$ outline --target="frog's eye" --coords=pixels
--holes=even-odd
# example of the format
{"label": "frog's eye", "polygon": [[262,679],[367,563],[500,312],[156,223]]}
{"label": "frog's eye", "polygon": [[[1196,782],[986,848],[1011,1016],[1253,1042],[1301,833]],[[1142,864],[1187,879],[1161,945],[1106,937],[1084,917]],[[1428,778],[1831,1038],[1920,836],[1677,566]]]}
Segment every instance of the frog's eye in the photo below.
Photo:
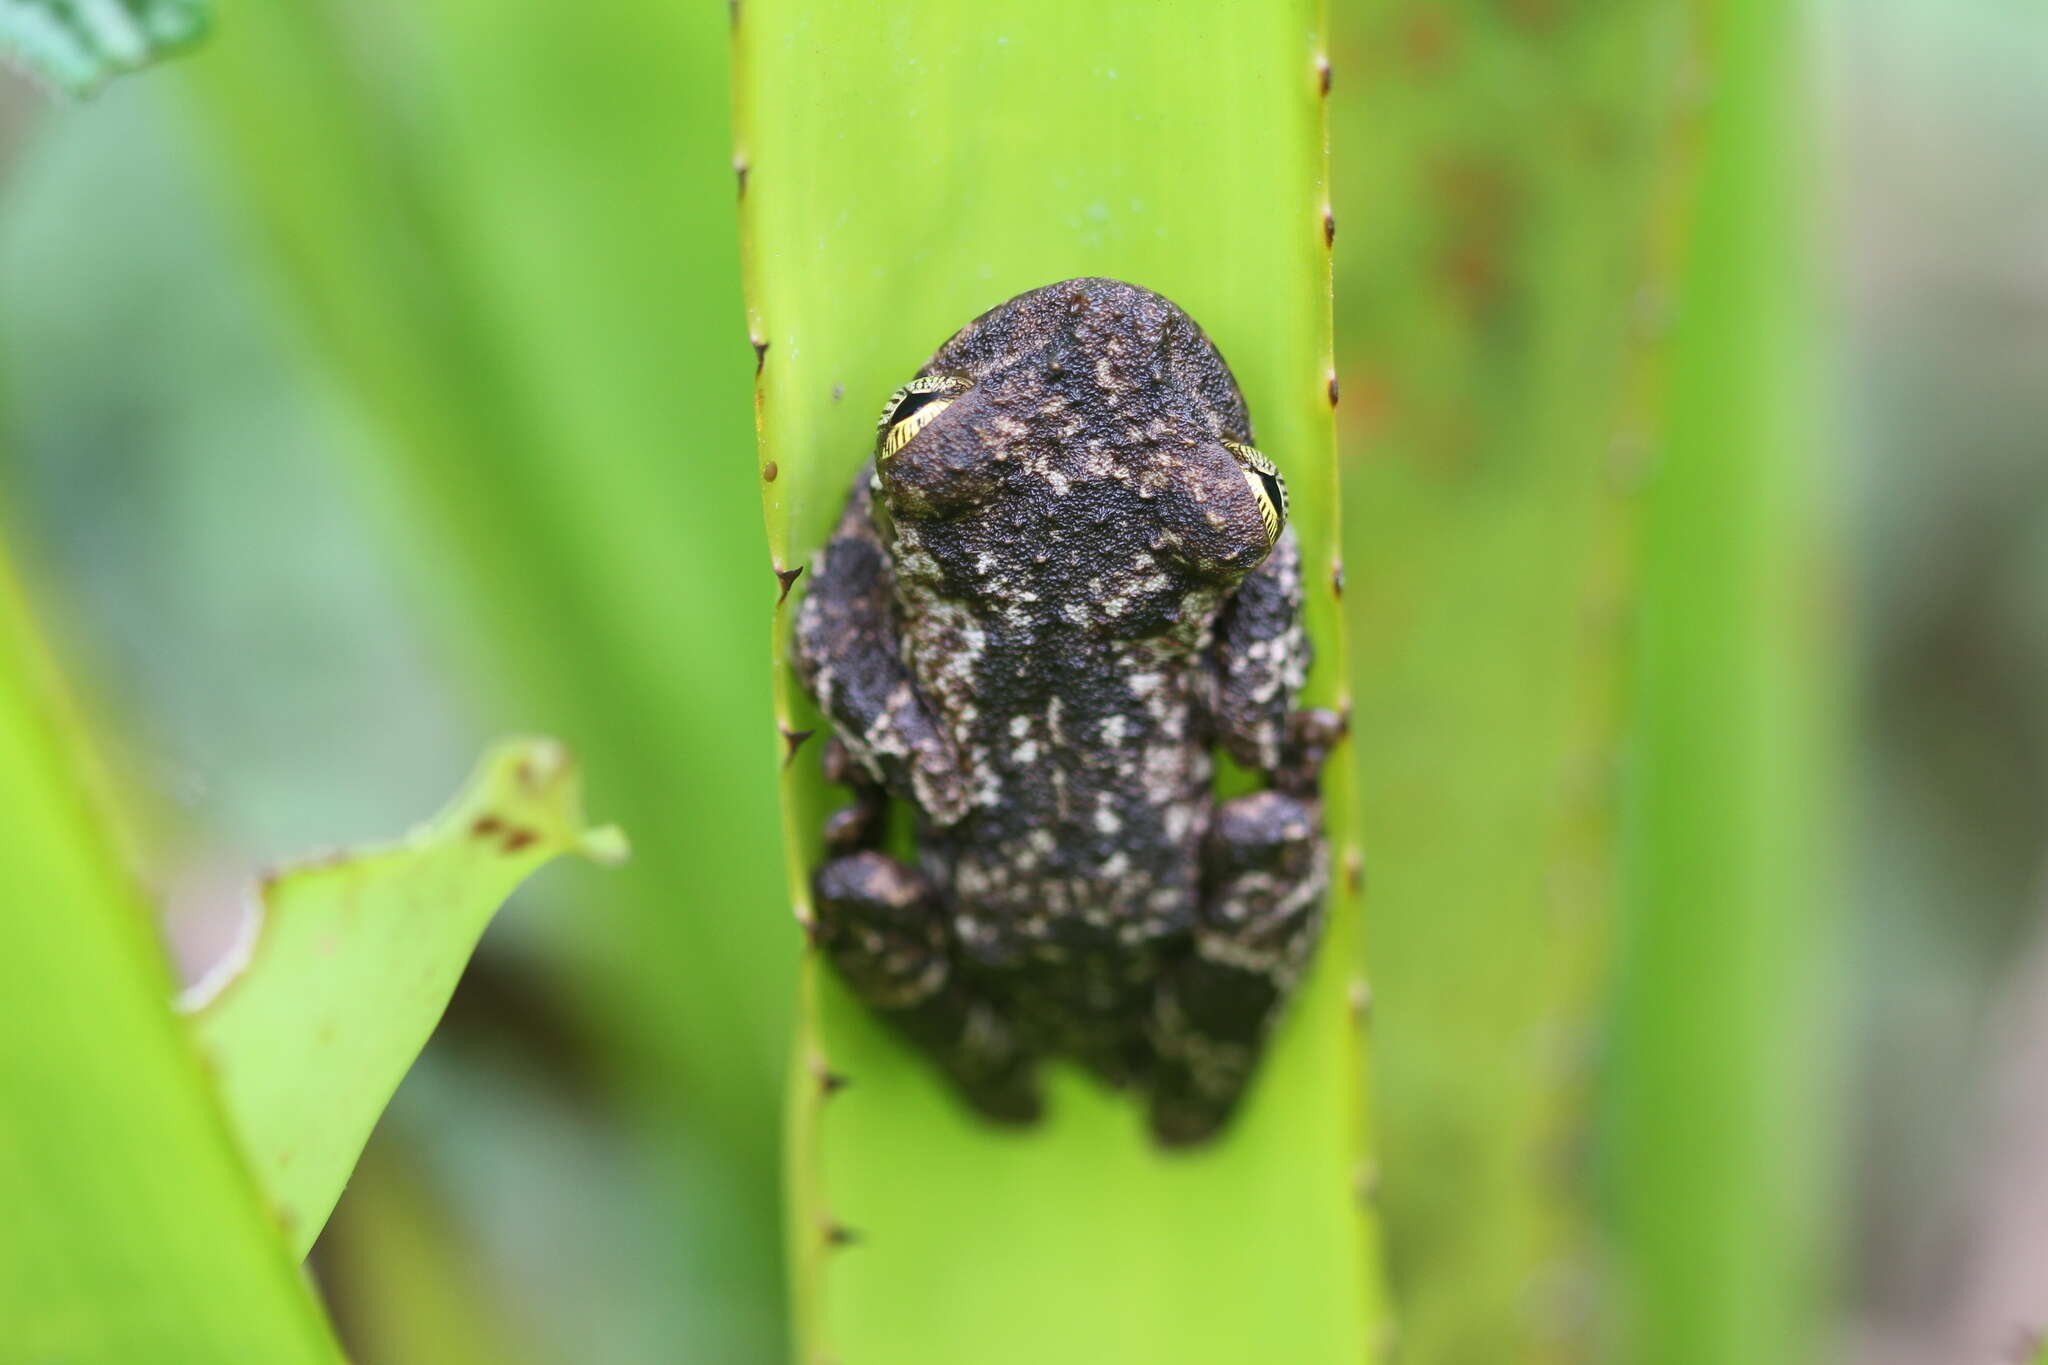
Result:
{"label": "frog's eye", "polygon": [[1242,472],[1257,502],[1266,527],[1269,543],[1276,541],[1287,520],[1288,500],[1284,482],[1277,468],[1262,454],[1248,445],[1226,442],[1226,447],[1238,461]]}
{"label": "frog's eye", "polygon": [[877,424],[878,438],[878,459],[885,460],[893,456],[958,398],[967,387],[967,381],[956,376],[937,375],[917,378],[898,389],[887,400]]}

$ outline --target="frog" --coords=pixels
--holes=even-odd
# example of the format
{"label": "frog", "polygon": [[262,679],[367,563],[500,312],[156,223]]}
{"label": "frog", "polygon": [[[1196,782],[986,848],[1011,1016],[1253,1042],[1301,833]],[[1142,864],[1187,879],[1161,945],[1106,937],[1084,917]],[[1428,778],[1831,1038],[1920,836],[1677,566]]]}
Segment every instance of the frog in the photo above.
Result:
{"label": "frog", "polygon": [[[1152,1137],[1170,1148],[1205,1143],[1228,1125],[1319,939],[1328,869],[1318,777],[1344,726],[1331,711],[1297,705],[1313,659],[1303,619],[1303,559],[1280,469],[1255,446],[1249,408],[1223,355],[1186,311],[1158,293],[1109,278],[1073,278],[1027,291],[969,321],[884,403],[872,454],[856,476],[795,614],[794,671],[830,726],[822,767],[851,797],[825,820],[806,928],[853,994],[931,1059],[973,1109],[996,1123],[1029,1124],[1043,1112],[1042,1064],[1060,1057],[1145,1100]],[[1251,790],[1218,797],[1219,753]]]}

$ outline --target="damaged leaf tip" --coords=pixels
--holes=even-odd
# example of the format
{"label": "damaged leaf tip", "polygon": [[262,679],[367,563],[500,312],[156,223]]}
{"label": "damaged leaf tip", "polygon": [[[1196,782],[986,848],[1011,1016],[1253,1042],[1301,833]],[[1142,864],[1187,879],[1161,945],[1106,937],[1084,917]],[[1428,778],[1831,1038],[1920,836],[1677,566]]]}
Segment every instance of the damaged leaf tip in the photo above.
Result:
{"label": "damaged leaf tip", "polygon": [[609,865],[627,856],[627,839],[616,826],[588,827],[583,816],[581,771],[567,748],[552,740],[526,738],[495,744],[451,806],[394,843],[329,854],[263,878],[233,952],[181,1000],[202,1053],[211,1058],[225,1109],[266,1194],[288,1219],[289,1239],[302,1255],[324,1224],[376,1120],[439,1021],[459,977],[496,910],[527,875],[558,854],[575,853]]}

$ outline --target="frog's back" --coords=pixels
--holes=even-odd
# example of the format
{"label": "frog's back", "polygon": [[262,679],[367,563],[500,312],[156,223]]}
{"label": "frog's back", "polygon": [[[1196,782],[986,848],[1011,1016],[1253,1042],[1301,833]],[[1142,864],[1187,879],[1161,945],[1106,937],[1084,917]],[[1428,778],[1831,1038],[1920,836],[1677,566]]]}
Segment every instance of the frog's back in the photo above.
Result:
{"label": "frog's back", "polygon": [[923,372],[970,382],[947,426],[907,448],[889,472],[899,503],[932,515],[896,518],[894,552],[906,662],[960,752],[971,804],[965,820],[927,836],[965,927],[998,945],[1149,939],[1184,929],[1194,914],[1212,771],[1206,702],[1214,687],[1207,658],[1217,613],[1267,547],[1236,503],[1248,502],[1241,470],[1223,442],[1249,440],[1249,417],[1226,364],[1200,328],[1168,299],[1117,281],[1082,278],[1033,291],[982,315],[940,348]]}

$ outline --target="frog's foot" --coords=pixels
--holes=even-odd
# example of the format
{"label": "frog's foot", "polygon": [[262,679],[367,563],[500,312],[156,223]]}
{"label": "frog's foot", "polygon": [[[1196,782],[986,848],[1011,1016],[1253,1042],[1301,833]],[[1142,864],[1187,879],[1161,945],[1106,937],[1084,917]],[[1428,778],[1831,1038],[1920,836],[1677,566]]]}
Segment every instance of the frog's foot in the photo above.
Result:
{"label": "frog's foot", "polygon": [[998,1007],[956,969],[943,906],[923,875],[878,851],[864,850],[828,860],[814,876],[815,917],[811,935],[858,997],[935,1057],[978,1111],[1002,1122],[1030,1122],[1041,1110],[1033,1057]]}
{"label": "frog's foot", "polygon": [[878,847],[884,842],[887,830],[888,800],[885,792],[854,759],[837,735],[827,739],[822,762],[827,781],[849,787],[854,795],[852,801],[828,817],[823,832],[827,850],[835,856]]}
{"label": "frog's foot", "polygon": [[1171,968],[1162,982],[1150,1024],[1157,1060],[1151,1116],[1155,1137],[1167,1145],[1187,1145],[1211,1137],[1229,1117],[1255,1067],[1267,1032],[1307,961],[1319,929],[1327,866],[1315,801],[1266,790],[1219,805],[1205,849],[1206,898],[1191,953]]}
{"label": "frog's foot", "polygon": [[1273,788],[1297,797],[1312,799],[1316,794],[1319,775],[1328,755],[1344,737],[1348,727],[1348,719],[1336,712],[1321,708],[1309,708],[1294,712],[1289,716],[1282,760],[1273,773]]}

